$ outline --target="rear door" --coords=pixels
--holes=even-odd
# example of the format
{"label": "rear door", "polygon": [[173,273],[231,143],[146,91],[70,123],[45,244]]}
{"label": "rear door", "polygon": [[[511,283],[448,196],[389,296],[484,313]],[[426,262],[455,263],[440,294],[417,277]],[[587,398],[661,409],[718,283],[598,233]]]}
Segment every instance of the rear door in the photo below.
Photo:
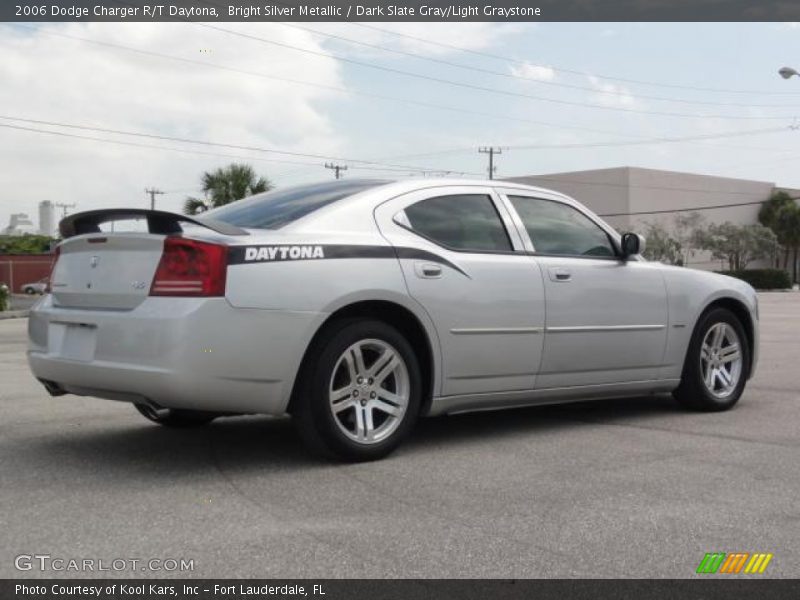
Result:
{"label": "rear door", "polygon": [[644,261],[620,259],[611,231],[585,209],[564,199],[542,197],[520,190],[503,190],[501,194],[510,213],[520,227],[523,239],[543,275],[547,311],[542,364],[537,380],[537,389],[656,380],[663,360],[667,332],[667,304],[666,289],[660,270]]}
{"label": "rear door", "polygon": [[521,239],[507,211],[491,188],[480,186],[453,186],[432,188],[403,195],[383,203],[376,209],[375,216],[382,234],[396,247],[410,295],[422,305],[433,319],[441,344],[443,371],[442,396],[533,389],[541,357],[544,320],[544,291],[538,266],[525,255]]}

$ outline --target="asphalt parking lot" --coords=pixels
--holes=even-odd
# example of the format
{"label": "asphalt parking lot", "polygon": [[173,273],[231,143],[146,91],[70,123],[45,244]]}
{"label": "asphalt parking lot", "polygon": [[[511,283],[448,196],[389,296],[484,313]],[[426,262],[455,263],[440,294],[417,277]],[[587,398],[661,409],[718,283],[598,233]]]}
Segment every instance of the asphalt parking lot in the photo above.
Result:
{"label": "asphalt parking lot", "polygon": [[[288,420],[251,417],[221,419],[200,430],[167,430],[147,422],[127,404],[71,396],[50,398],[29,373],[24,357],[26,319],[0,321],[0,569],[0,577],[86,576],[92,573],[18,572],[13,564],[19,554],[43,554],[65,558],[193,559],[193,577],[638,577],[691,577],[706,552],[769,552],[775,555],[764,576],[800,577],[800,362],[800,293],[761,295],[762,353],[758,372],[735,410],[720,414],[694,414],[679,409],[668,396],[446,417],[422,421],[414,437],[386,461],[356,465],[331,465],[309,457]],[[124,571],[119,576],[165,576],[161,573]]]}

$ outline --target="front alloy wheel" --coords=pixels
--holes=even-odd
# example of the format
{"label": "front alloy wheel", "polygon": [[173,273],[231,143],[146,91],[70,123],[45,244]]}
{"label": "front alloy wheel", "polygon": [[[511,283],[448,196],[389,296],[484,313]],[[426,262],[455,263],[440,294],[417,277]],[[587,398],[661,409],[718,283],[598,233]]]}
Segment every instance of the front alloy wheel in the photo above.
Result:
{"label": "front alloy wheel", "polygon": [[422,387],[420,371],[416,356],[407,339],[393,327],[381,321],[355,318],[338,321],[327,326],[309,352],[298,380],[292,411],[300,433],[308,445],[319,453],[342,460],[353,461],[373,460],[385,456],[397,447],[413,426],[419,411]]}
{"label": "front alloy wheel", "polygon": [[704,384],[709,393],[716,398],[723,399],[729,396],[735,391],[742,374],[742,355],[740,338],[733,327],[725,322],[720,322],[711,326],[708,330],[701,345],[700,366]]}
{"label": "front alloy wheel", "polygon": [[735,405],[743,392],[749,372],[750,358],[750,348],[742,324],[734,313],[724,308],[713,308],[700,317],[690,342],[679,387],[675,390],[674,395],[679,402],[691,409],[705,411],[717,411],[726,410]]}

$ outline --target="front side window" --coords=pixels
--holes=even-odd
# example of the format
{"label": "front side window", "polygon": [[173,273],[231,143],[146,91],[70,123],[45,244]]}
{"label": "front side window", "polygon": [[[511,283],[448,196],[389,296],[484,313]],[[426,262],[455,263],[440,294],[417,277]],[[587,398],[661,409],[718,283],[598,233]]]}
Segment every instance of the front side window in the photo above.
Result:
{"label": "front side window", "polygon": [[477,194],[461,194],[426,199],[407,207],[404,212],[410,228],[421,235],[441,245],[455,250],[485,252],[513,250],[504,226],[495,208],[490,196]]}
{"label": "front side window", "polygon": [[616,253],[607,233],[583,213],[564,203],[528,197],[509,196],[509,199],[519,215],[533,243],[536,253],[552,255],[598,257],[614,257]]}

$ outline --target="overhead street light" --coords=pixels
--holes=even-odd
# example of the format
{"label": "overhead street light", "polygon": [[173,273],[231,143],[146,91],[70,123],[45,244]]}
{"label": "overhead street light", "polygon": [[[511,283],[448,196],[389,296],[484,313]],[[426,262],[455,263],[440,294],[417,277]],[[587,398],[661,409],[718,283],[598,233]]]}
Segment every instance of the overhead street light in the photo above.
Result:
{"label": "overhead street light", "polygon": [[789,67],[782,67],[778,72],[784,79],[788,79],[796,75],[800,76],[800,74],[796,69]]}

